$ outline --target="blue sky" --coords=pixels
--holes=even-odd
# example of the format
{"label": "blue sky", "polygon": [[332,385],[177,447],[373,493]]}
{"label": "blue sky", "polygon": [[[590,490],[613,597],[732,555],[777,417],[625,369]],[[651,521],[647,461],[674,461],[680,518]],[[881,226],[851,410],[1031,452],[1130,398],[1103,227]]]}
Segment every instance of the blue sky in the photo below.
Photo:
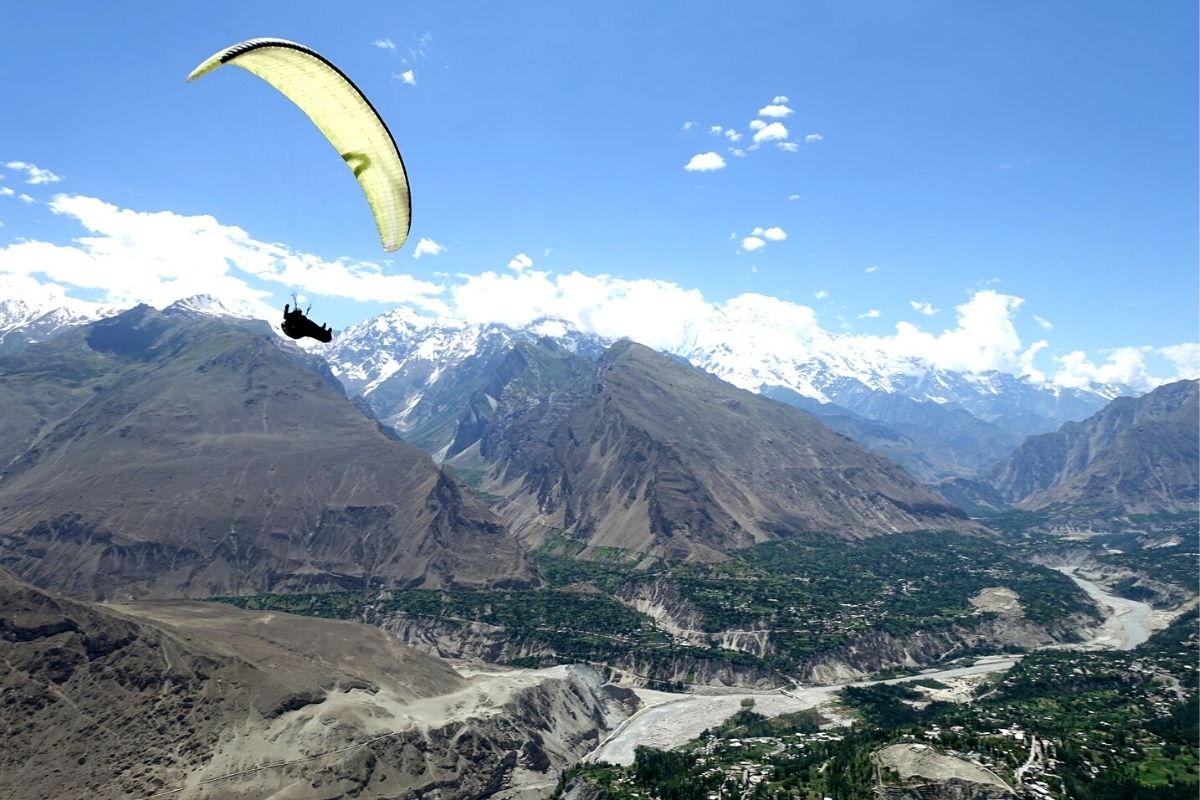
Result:
{"label": "blue sky", "polygon": [[[203,286],[232,300],[280,305],[294,287],[314,301],[314,315],[341,327],[408,300],[426,312],[517,321],[535,312],[555,312],[638,336],[643,319],[668,305],[667,323],[687,325],[691,310],[754,292],[811,308],[812,324],[831,334],[888,338],[915,327],[930,348],[975,318],[981,336],[1017,336],[992,366],[1016,370],[1022,354],[1050,376],[1072,360],[1090,375],[1130,357],[1161,378],[1195,369],[1198,318],[1196,3],[1191,2],[794,2],[765,7],[734,3],[292,3],[120,4],[7,3],[0,12],[0,224],[0,278],[55,285],[78,298],[153,302]],[[217,49],[257,36],[289,37],[322,52],[355,80],[387,120],[407,162],[414,203],[411,239],[396,255],[383,254],[365,203],[349,172],[304,116],[263,82],[230,68],[189,86],[182,78]],[[253,275],[243,262],[296,257],[284,280]],[[441,250],[413,257],[422,238]]]}

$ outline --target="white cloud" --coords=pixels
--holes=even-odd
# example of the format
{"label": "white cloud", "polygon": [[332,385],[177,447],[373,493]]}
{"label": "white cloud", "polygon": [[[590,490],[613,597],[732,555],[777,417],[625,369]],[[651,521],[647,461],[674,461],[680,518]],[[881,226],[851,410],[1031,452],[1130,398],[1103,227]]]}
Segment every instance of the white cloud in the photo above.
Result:
{"label": "white cloud", "polygon": [[801,195],[797,194],[790,194],[787,199],[790,201],[797,201],[801,199]]}
{"label": "white cloud", "polygon": [[738,142],[743,138],[742,134],[733,129],[726,129],[724,132],[724,136],[731,142]]}
{"label": "white cloud", "polygon": [[694,121],[686,121],[681,125],[681,130],[685,132],[689,131],[697,125]]}
{"label": "white cloud", "polygon": [[414,70],[410,69],[398,73],[394,73],[393,77],[398,80],[407,85],[411,85],[415,86],[417,83]]}
{"label": "white cloud", "polygon": [[748,252],[752,252],[765,247],[766,243],[763,239],[757,236],[750,236],[742,239],[742,249]]}
{"label": "white cloud", "polygon": [[864,272],[869,274],[877,272],[879,270],[879,266],[873,265],[865,268]]}
{"label": "white cloud", "polygon": [[777,142],[776,145],[780,150],[787,152],[797,152],[799,148],[796,143],[788,141],[784,141],[782,142]]}
{"label": "white cloud", "polygon": [[26,172],[26,183],[36,185],[60,182],[63,178],[47,169],[40,168],[31,163],[18,161],[11,161],[4,164],[5,168]]}
{"label": "white cloud", "polygon": [[758,119],[753,119],[749,124],[749,128],[753,131],[759,131],[767,127],[767,123],[765,121]]}
{"label": "white cloud", "polygon": [[332,261],[254,239],[239,227],[223,225],[211,216],[186,216],[168,212],[145,212],[123,209],[92,197],[57,195],[48,205],[54,213],[76,221],[88,232],[66,246],[27,239],[0,248],[0,275],[30,276],[64,287],[100,291],[104,303],[126,307],[141,302],[161,307],[183,297],[210,292],[230,304],[253,308],[265,319],[277,317],[276,310],[262,301],[272,292],[250,285],[253,279],[312,294],[375,302],[411,303],[434,312],[446,310],[437,296],[443,288],[405,275],[384,275],[378,265],[366,262]]}
{"label": "white cloud", "polygon": [[710,127],[710,133],[720,135],[724,132],[723,126],[718,125],[714,125]]}
{"label": "white cloud", "polygon": [[814,292],[813,296],[817,299],[824,299],[829,296],[829,292],[825,289],[821,289]]}
{"label": "white cloud", "polygon": [[757,274],[759,270],[757,266],[755,265],[751,265],[750,270],[752,274]]}
{"label": "white cloud", "polygon": [[1200,343],[1183,343],[1157,349],[1157,353],[1172,363],[1176,369],[1176,374],[1172,380],[1193,379],[1200,377]]}
{"label": "white cloud", "polygon": [[773,104],[785,104],[789,102],[789,98],[786,96],[780,95],[774,97],[772,101]]}
{"label": "white cloud", "polygon": [[0,196],[5,196],[10,197],[15,195],[15,191],[7,186],[0,186]]}
{"label": "white cloud", "polygon": [[371,43],[374,47],[381,49],[393,51],[396,50],[396,46],[392,39],[386,37],[375,40]]}
{"label": "white cloud", "polygon": [[818,142],[823,141],[824,137],[819,133],[810,133],[805,136],[805,143],[814,143]]}
{"label": "white cloud", "polygon": [[413,258],[418,259],[424,255],[440,255],[447,249],[442,245],[431,239],[422,237],[417,244],[413,253]]}
{"label": "white cloud", "polygon": [[745,150],[738,148],[731,148],[730,151],[733,156],[740,158],[747,156]]}
{"label": "white cloud", "polygon": [[914,310],[926,316],[932,316],[938,314],[939,310],[935,308],[928,302],[910,300],[909,303]]}
{"label": "white cloud", "polygon": [[[1144,391],[1166,382],[1200,377],[1200,343],[1182,343],[1160,348],[1142,347],[1121,347],[1103,352],[1107,359],[1099,363],[1092,360],[1085,352],[1077,350],[1057,358],[1058,370],[1051,380],[1058,385],[1082,389],[1092,382],[1126,385],[1137,391]],[[1156,355],[1168,360],[1176,370],[1176,374],[1168,378],[1158,378],[1150,375],[1145,361],[1148,355]]]}
{"label": "white cloud", "polygon": [[1046,378],[1045,374],[1034,365],[1033,362],[1038,353],[1048,347],[1049,343],[1044,340],[1039,340],[1021,353],[1018,359],[1019,367],[1019,374],[1038,384],[1044,383]]}
{"label": "white cloud", "polygon": [[1133,347],[1122,347],[1107,352],[1108,360],[1098,365],[1090,360],[1085,352],[1077,350],[1057,358],[1059,368],[1053,379],[1054,383],[1065,387],[1082,388],[1093,382],[1120,384],[1140,388],[1157,383],[1147,374],[1144,359],[1145,354],[1141,348]]}
{"label": "white cloud", "polygon": [[778,118],[785,118],[794,112],[791,108],[782,104],[770,104],[758,110],[759,117]]}
{"label": "white cloud", "polygon": [[1036,322],[1045,330],[1049,331],[1053,329],[1053,324],[1048,320],[1038,315],[1034,315],[1033,317]]}
{"label": "white cloud", "polygon": [[35,199],[31,196],[25,193],[17,194],[17,199],[26,204],[31,204],[35,202]]}
{"label": "white cloud", "polygon": [[873,319],[881,317],[881,312],[877,309],[871,309],[857,316],[860,318],[868,318]]}
{"label": "white cloud", "polygon": [[693,156],[684,168],[686,171],[693,172],[715,171],[725,167],[726,163],[722,156],[714,152],[708,152]]}
{"label": "white cloud", "polygon": [[939,334],[928,333],[907,322],[898,322],[894,336],[870,340],[870,344],[887,353],[902,357],[916,357],[941,368],[977,372],[993,369],[1015,373],[1020,367],[1021,342],[1012,318],[1023,302],[1022,298],[1001,294],[991,289],[978,291],[970,300],[956,307],[958,327]]}
{"label": "white cloud", "polygon": [[786,140],[790,134],[787,129],[781,122],[773,122],[758,129],[753,138],[754,144],[760,144],[764,142]]}
{"label": "white cloud", "polygon": [[522,272],[533,266],[533,262],[531,258],[524,253],[518,253],[515,257],[508,262],[507,267],[517,272]]}
{"label": "white cloud", "polygon": [[684,289],[673,283],[648,279],[626,280],[604,275],[590,276],[575,272],[559,275],[533,270],[513,274],[499,274],[491,271],[467,278],[451,290],[455,314],[469,322],[498,322],[510,325],[523,325],[543,316],[557,316],[585,331],[613,338],[627,336],[652,347],[679,352],[691,339],[694,326],[712,313],[712,308],[697,290]]}
{"label": "white cloud", "polygon": [[752,232],[753,235],[760,236],[770,241],[782,241],[787,239],[787,233],[780,227],[775,226],[765,229],[757,226]]}

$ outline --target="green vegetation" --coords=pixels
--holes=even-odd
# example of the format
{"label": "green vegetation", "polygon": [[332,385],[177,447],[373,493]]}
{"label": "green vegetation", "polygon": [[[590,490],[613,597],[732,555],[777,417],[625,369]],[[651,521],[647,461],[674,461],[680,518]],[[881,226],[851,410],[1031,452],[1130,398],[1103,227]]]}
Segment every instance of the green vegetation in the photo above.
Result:
{"label": "green vegetation", "polygon": [[[897,534],[854,543],[819,534],[752,547],[717,565],[688,562],[638,570],[638,560],[614,548],[591,548],[586,559],[579,558],[587,545],[558,530],[549,530],[534,557],[546,585],[538,590],[447,591],[407,590],[221,598],[236,605],[334,618],[381,619],[399,614],[452,630],[474,622],[500,629],[494,654],[502,663],[530,666],[583,660],[634,668],[649,679],[678,682],[682,674],[702,668],[741,668],[797,674],[811,658],[835,649],[855,636],[879,633],[898,635],[975,625],[987,618],[969,603],[982,588],[1007,587],[1018,593],[1026,618],[1046,624],[1074,615],[1095,616],[1094,607],[1069,579],[1055,571],[1018,561],[1003,542],[993,538],[931,533]],[[674,596],[699,628],[686,639],[672,637],[650,617],[633,610],[631,597]],[[770,646],[755,653],[720,648],[723,631],[765,631]],[[961,647],[945,655],[948,659],[970,654]]]}

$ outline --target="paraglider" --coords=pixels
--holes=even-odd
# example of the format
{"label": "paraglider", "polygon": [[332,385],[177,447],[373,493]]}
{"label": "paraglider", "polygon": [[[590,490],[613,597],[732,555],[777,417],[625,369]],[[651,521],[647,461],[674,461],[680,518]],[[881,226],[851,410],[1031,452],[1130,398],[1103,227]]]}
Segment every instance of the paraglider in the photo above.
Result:
{"label": "paraglider", "polygon": [[[349,78],[330,61],[306,46],[283,39],[262,38],[248,40],[217,52],[197,66],[186,79],[193,81],[228,63],[240,67],[271,84],[304,112],[333,146],[350,169],[365,195],[375,221],[384,250],[390,252],[398,250],[407,238],[411,223],[411,201],[406,170],[393,137],[373,105]],[[326,343],[332,339],[332,331],[311,321],[296,303],[296,309],[284,308],[283,332],[294,340],[308,336]]]}
{"label": "paraglider", "polygon": [[291,304],[284,304],[284,320],[280,326],[283,332],[292,339],[299,339],[307,336],[324,343],[332,341],[332,329],[325,325],[318,325],[306,316],[312,307],[301,313],[299,302],[294,292],[292,298],[296,305],[294,309],[289,310]]}
{"label": "paraglider", "polygon": [[227,64],[243,68],[271,84],[305,113],[334,147],[350,169],[366,196],[385,251],[392,252],[400,248],[408,236],[411,222],[411,203],[406,170],[392,135],[373,105],[349,78],[330,61],[306,46],[283,39],[262,38],[248,40],[217,52],[197,66],[186,79],[193,81]]}

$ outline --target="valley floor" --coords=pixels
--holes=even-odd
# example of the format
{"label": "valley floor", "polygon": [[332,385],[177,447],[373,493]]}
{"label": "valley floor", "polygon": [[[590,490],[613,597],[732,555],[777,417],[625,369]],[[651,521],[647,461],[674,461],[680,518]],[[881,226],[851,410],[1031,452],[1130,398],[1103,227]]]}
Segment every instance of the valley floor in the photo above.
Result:
{"label": "valley floor", "polygon": [[[717,727],[736,713],[748,699],[757,713],[772,716],[809,709],[817,709],[826,716],[838,717],[830,707],[844,688],[905,683],[924,679],[944,682],[950,679],[1007,671],[1020,660],[1020,656],[991,656],[978,659],[971,665],[931,671],[895,679],[852,682],[830,686],[799,687],[768,692],[743,692],[712,694],[680,694],[641,689],[636,690],[645,706],[607,737],[599,747],[588,755],[587,761],[632,765],[636,748],[640,746],[667,749],[678,747],[698,737],[704,730]],[[1147,640],[1154,631],[1165,628],[1179,612],[1173,614],[1152,609],[1148,604],[1119,597],[1108,592],[1095,583],[1078,577],[1066,568],[1060,570],[1069,576],[1106,611],[1104,622],[1089,640],[1069,647],[1077,650],[1130,649]]]}

